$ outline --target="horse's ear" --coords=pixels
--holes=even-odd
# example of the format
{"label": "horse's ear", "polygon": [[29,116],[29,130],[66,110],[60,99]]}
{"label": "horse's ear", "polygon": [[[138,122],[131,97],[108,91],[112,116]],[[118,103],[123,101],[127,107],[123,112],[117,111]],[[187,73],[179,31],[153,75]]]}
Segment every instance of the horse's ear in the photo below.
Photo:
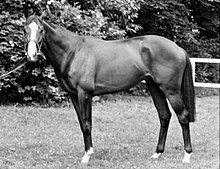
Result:
{"label": "horse's ear", "polygon": [[44,10],[39,18],[42,20],[43,19],[48,15],[50,15],[48,16],[52,15],[48,5],[46,5],[46,10]]}
{"label": "horse's ear", "polygon": [[49,15],[50,17],[52,15],[51,11],[48,5],[46,5],[46,8],[47,12]]}
{"label": "horse's ear", "polygon": [[39,18],[41,19],[39,20],[42,20],[46,17],[47,13],[46,11],[43,11]]}
{"label": "horse's ear", "polygon": [[28,0],[25,0],[24,9],[24,13],[26,20],[28,17]]}

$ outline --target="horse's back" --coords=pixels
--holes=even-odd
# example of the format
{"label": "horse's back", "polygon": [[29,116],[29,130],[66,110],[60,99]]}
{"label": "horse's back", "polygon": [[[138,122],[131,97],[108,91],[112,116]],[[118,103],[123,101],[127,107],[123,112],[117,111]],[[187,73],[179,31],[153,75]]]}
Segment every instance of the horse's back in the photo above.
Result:
{"label": "horse's back", "polygon": [[152,35],[146,35],[148,36],[143,36],[122,40],[105,41],[91,37],[85,37],[81,44],[82,48],[78,50],[75,57],[86,66],[79,66],[78,62],[70,67],[75,67],[73,73],[78,75],[77,71],[81,73],[79,81],[84,82],[80,85],[89,84],[96,95],[120,91],[131,87],[150,76],[158,84],[163,87],[163,86],[173,80],[173,86],[177,86],[176,84],[180,83],[182,77],[178,77],[175,75],[182,75],[185,62],[185,59],[183,55],[184,51],[173,42],[163,37]]}

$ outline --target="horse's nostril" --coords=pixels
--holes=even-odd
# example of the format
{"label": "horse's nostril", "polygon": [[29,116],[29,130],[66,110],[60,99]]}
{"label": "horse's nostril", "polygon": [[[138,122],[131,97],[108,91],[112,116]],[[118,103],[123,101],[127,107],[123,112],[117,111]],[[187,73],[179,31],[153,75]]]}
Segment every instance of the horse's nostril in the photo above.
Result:
{"label": "horse's nostril", "polygon": [[28,57],[28,61],[31,62],[36,62],[36,59],[34,58]]}

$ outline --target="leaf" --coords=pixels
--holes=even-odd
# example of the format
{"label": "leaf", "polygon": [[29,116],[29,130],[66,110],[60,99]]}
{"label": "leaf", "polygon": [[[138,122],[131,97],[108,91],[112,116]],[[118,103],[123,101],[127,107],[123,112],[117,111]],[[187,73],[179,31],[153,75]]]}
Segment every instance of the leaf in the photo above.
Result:
{"label": "leaf", "polygon": [[18,92],[20,93],[24,93],[25,91],[20,85],[18,88]]}
{"label": "leaf", "polygon": [[30,96],[26,97],[24,97],[23,100],[26,101],[31,101],[32,99],[32,97]]}
{"label": "leaf", "polygon": [[11,23],[15,25],[22,26],[23,24],[24,23],[20,20],[12,20]]}

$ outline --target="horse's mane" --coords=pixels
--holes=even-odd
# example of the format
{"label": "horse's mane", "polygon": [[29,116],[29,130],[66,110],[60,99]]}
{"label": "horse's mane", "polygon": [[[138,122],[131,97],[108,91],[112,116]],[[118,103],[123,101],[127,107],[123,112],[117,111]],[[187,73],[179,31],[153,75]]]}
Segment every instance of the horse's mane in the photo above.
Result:
{"label": "horse's mane", "polygon": [[[76,35],[75,33],[68,30],[64,27],[60,25],[51,23],[46,21],[43,22],[45,22],[54,29],[57,29],[55,30],[62,32],[60,33],[64,32],[67,33],[71,35]],[[42,21],[39,17],[35,15],[32,15],[28,17],[26,21],[26,25],[28,25],[32,22],[36,22],[37,23],[42,22]]]}
{"label": "horse's mane", "polygon": [[67,29],[63,26],[56,24],[48,22],[45,22],[54,29],[55,29],[61,33],[62,35],[64,33],[69,35],[71,36],[75,36],[78,34],[74,34],[76,33],[70,31],[70,30]]}

